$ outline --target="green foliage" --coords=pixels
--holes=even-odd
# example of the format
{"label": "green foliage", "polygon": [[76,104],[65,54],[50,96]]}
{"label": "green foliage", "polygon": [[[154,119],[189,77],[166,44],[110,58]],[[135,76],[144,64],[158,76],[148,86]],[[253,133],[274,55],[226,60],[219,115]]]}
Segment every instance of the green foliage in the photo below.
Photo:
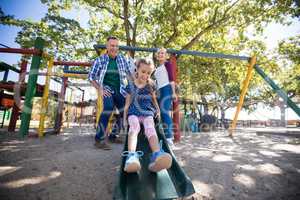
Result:
{"label": "green foliage", "polygon": [[292,37],[290,38],[285,41],[281,41],[278,46],[279,46],[278,51],[282,58],[286,60],[287,61],[283,63],[286,64],[285,70],[282,72],[281,80],[283,87],[291,97],[296,96],[300,96],[300,35],[296,35],[298,36]]}
{"label": "green foliage", "polygon": [[[245,33],[251,28],[253,35],[262,33],[264,27],[270,22],[289,23],[287,16],[295,16],[300,9],[292,0],[282,1],[261,0],[257,1],[205,0],[155,0],[151,1],[139,0],[40,0],[48,6],[48,13],[38,22],[32,22],[27,20],[15,19],[14,16],[6,15],[0,10],[1,24],[23,27],[15,40],[23,47],[32,47],[34,40],[38,35],[47,41],[46,47],[47,51],[54,54],[57,59],[76,60],[91,60],[96,56],[92,48],[93,44],[105,43],[106,36],[113,35],[118,36],[124,45],[146,47],[159,47],[163,46],[168,48],[196,50],[206,52],[215,52],[227,54],[233,54],[256,55],[264,70],[272,77],[276,77],[281,70],[275,61],[271,61],[267,58],[265,45],[259,41],[251,41]],[[211,59],[188,56],[180,56],[178,60],[180,85],[183,97],[192,99],[195,94],[206,98],[224,109],[235,105],[237,101],[247,69],[245,62],[220,59]],[[254,73],[245,105],[252,105],[253,99],[267,101],[272,98],[265,92],[265,88],[261,87],[263,80]],[[63,11],[77,11],[81,9],[87,10],[89,17],[86,27],[82,27],[78,20],[63,17]],[[292,51],[294,43],[283,43],[281,53],[286,56],[294,62],[299,62],[299,51]]]}
{"label": "green foliage", "polygon": [[279,53],[285,57],[286,59],[290,60],[296,64],[300,64],[300,35],[297,35],[297,36],[289,38],[287,41],[281,41],[279,44]]}

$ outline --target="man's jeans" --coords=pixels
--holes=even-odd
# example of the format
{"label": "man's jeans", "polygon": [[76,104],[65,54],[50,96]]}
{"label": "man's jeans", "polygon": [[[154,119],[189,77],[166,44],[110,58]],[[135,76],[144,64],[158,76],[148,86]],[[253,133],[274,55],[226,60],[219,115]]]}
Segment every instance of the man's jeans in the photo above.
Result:
{"label": "man's jeans", "polygon": [[[103,97],[103,110],[101,114],[100,113],[100,118],[99,120],[95,138],[96,141],[103,140],[105,139],[105,134],[109,120],[110,117],[113,111],[115,105],[117,107],[120,113],[120,116],[123,116],[123,111],[125,104],[125,99],[119,91],[113,90],[113,95],[112,93],[110,97]],[[111,137],[115,137],[115,135],[114,135]]]}

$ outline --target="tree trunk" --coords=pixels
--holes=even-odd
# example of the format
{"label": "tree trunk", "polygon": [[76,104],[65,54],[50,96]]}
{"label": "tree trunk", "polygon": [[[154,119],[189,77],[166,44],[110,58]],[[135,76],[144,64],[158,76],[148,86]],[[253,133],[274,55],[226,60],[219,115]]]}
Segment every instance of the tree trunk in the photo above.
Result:
{"label": "tree trunk", "polygon": [[223,128],[228,129],[229,127],[228,123],[225,118],[225,111],[224,107],[220,107],[221,111],[221,119],[222,127],[225,127]]}
{"label": "tree trunk", "polygon": [[207,101],[205,97],[206,96],[201,95],[201,99],[203,103],[204,113],[204,114],[208,114],[208,109],[209,111]]}

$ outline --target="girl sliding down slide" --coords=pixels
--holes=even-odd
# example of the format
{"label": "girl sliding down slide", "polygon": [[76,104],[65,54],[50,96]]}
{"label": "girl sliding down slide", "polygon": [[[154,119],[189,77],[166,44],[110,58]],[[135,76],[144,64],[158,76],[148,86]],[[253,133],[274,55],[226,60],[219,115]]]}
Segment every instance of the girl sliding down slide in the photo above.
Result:
{"label": "girl sliding down slide", "polygon": [[171,155],[163,151],[159,144],[159,143],[155,128],[154,119],[155,116],[160,117],[160,110],[157,102],[156,97],[150,77],[154,70],[154,66],[151,62],[144,59],[140,59],[137,64],[136,75],[133,82],[130,82],[127,87],[128,94],[126,97],[126,101],[124,111],[124,126],[127,127],[127,120],[129,124],[128,139],[128,150],[122,153],[123,156],[127,156],[125,164],[124,171],[131,173],[139,171],[141,167],[139,159],[144,153],[140,151],[136,151],[137,142],[138,134],[140,131],[140,123],[143,123],[146,136],[150,145],[152,152],[148,169],[153,172],[157,172],[161,170],[170,168],[172,163],[172,159]]}

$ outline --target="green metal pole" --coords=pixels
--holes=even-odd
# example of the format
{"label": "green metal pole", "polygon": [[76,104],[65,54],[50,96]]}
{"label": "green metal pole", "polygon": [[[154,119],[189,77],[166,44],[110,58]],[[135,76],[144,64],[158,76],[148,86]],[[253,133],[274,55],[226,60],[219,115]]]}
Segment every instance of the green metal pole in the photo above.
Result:
{"label": "green metal pole", "polygon": [[286,103],[287,101],[288,106],[293,109],[293,110],[300,118],[300,109],[287,95],[283,90],[278,87],[272,79],[265,74],[261,68],[257,65],[254,66],[254,67],[256,71],[272,88]]}
{"label": "green metal pole", "polygon": [[[31,66],[25,95],[25,100],[24,105],[22,111],[21,120],[21,124],[19,132],[19,135],[23,137],[28,134],[28,131],[30,123],[32,111],[32,107],[33,99],[35,95],[36,91],[36,85],[38,76],[38,72],[40,64],[42,59],[42,55],[34,55],[32,58]],[[34,48],[39,50],[42,51],[44,46],[44,41],[42,38],[38,37],[35,42]]]}

